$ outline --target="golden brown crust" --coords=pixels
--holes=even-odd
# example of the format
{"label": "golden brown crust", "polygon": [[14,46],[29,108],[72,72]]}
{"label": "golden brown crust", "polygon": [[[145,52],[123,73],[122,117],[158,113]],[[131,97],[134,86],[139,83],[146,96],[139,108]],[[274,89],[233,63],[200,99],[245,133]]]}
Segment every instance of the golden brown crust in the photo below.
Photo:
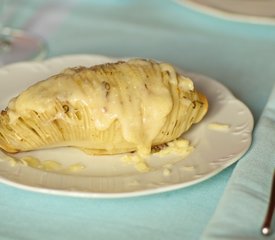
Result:
{"label": "golden brown crust", "polygon": [[199,111],[200,115],[199,113],[199,117],[198,117],[196,122],[194,123],[196,123],[200,122],[207,112],[208,110],[208,101],[206,97],[206,96],[199,92],[198,91],[198,95],[199,101],[197,102],[201,105],[200,108],[201,106],[201,111]]}

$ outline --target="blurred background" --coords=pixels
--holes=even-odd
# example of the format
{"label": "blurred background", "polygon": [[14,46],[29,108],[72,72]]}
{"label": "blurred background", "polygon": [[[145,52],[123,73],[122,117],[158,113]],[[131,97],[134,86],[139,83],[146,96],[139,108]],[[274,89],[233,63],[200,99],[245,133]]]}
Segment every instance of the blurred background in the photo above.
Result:
{"label": "blurred background", "polygon": [[[222,82],[233,91],[236,96],[249,105],[253,112],[256,120],[269,95],[275,67],[274,55],[275,45],[275,24],[260,24],[238,21],[230,21],[190,8],[189,5],[179,4],[175,1],[163,0],[154,0],[150,1],[140,0],[106,0],[102,1],[90,0],[51,0],[47,1],[37,0],[8,0],[5,4],[1,17],[1,21],[4,26],[24,30],[31,34],[41,37],[47,44],[47,58],[68,54],[99,54],[117,57],[134,57],[153,58],[173,63],[185,70],[200,73],[214,78]],[[245,90],[240,93],[240,88]]]}

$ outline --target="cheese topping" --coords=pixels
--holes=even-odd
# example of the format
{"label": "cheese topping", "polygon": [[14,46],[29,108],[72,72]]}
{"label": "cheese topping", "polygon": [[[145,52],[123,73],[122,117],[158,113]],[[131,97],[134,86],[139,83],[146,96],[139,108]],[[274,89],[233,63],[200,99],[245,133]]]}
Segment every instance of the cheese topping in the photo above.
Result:
{"label": "cheese topping", "polygon": [[184,139],[177,139],[179,140],[175,140],[168,143],[166,147],[165,147],[159,151],[153,154],[163,156],[170,154],[175,154],[185,156],[189,155],[194,149],[194,147],[190,145],[189,141]]}
{"label": "cheese topping", "polygon": [[222,131],[226,132],[229,131],[230,127],[231,126],[227,124],[215,123],[210,123],[208,126],[209,129],[218,131]]}
{"label": "cheese topping", "polygon": [[60,163],[56,161],[50,160],[45,160],[43,161],[38,159],[38,158],[31,156],[27,156],[19,159],[19,162],[21,162],[26,166],[28,166],[36,169],[40,169],[46,171],[59,172],[70,173],[79,172],[79,171],[84,169],[85,167],[83,164],[79,163],[75,163],[65,167]]}
{"label": "cheese topping", "polygon": [[134,164],[135,169],[139,172],[146,172],[150,171],[150,168],[146,162],[142,157],[137,154],[133,154],[131,155],[127,154],[122,157],[122,161],[128,164]]}
{"label": "cheese topping", "polygon": [[[182,157],[187,157],[194,149],[194,147],[190,145],[189,141],[184,139],[179,139],[170,142],[164,146],[160,146],[160,150],[154,153],[154,155],[161,157],[167,156],[169,154],[173,154],[178,155]],[[148,164],[145,158],[144,158],[138,153],[134,153],[132,154],[128,154],[123,156],[121,159],[124,163],[131,164],[133,164],[135,168],[138,172],[147,172],[153,170]],[[172,165],[167,163],[164,167],[163,172],[164,176],[168,176],[171,175],[171,169]]]}
{"label": "cheese topping", "polygon": [[98,130],[106,130],[117,119],[120,123],[123,136],[126,141],[133,143],[137,146],[138,151],[143,154],[150,153],[152,141],[159,132],[165,122],[167,117],[173,106],[172,96],[168,86],[170,84],[185,90],[193,90],[193,84],[191,80],[178,75],[175,71],[173,67],[167,64],[158,64],[141,60],[132,60],[125,64],[117,63],[115,68],[108,65],[108,68],[94,66],[91,69],[82,67],[66,69],[63,73],[40,82],[32,86],[10,102],[8,112],[11,124],[21,116],[27,116],[30,111],[41,113],[49,112],[56,107],[56,102],[60,102],[63,104],[64,112],[59,112],[50,120],[61,119],[65,119],[64,114],[69,111],[76,111],[79,106],[83,106],[88,107],[91,116]]}

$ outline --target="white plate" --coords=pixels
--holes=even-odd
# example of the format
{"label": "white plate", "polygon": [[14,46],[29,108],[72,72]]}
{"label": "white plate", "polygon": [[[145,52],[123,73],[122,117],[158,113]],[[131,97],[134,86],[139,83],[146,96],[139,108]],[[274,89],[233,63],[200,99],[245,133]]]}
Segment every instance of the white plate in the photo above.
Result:
{"label": "white plate", "polygon": [[275,0],[174,0],[177,2],[185,6],[198,11],[224,19],[242,22],[248,22],[258,24],[275,24]]}
{"label": "white plate", "polygon": [[[170,155],[160,158],[153,155],[149,160],[149,164],[154,170],[147,173],[137,172],[133,165],[124,163],[120,158],[124,155],[108,156],[89,156],[76,149],[68,148],[63,148],[43,150],[26,153],[20,155],[36,156],[41,160],[52,160],[60,162],[63,166],[76,163],[82,163],[87,168],[75,173],[49,172],[19,164],[12,166],[10,161],[6,160],[6,156],[2,151],[0,158],[0,180],[5,183],[17,187],[40,192],[72,196],[110,198],[136,196],[162,192],[185,187],[201,182],[215,175],[239,159],[248,149],[251,143],[251,134],[253,126],[253,118],[248,108],[231,94],[229,90],[216,81],[204,76],[193,74],[188,74],[194,81],[196,87],[206,95],[209,101],[209,110],[202,122],[196,125],[183,137],[190,140],[195,149],[188,157],[184,158],[174,155]],[[44,79],[70,66],[84,65],[88,66],[101,63],[115,61],[107,57],[90,55],[73,55],[51,59],[41,63],[34,62],[20,63],[0,68],[0,109],[5,108],[9,99],[36,81]],[[208,129],[208,125],[215,122],[231,125],[229,131],[225,132]],[[164,174],[165,167],[168,163],[172,163],[170,167],[170,175]]]}

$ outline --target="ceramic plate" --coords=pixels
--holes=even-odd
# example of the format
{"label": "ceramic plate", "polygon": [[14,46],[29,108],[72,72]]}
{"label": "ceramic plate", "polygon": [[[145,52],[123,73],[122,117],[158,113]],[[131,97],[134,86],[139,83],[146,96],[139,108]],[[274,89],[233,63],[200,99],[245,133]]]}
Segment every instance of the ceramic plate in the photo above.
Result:
{"label": "ceramic plate", "polygon": [[248,22],[258,24],[275,24],[275,0],[214,0],[177,0],[175,1],[185,6],[201,12],[225,19],[230,20],[244,22]]}
{"label": "ceramic plate", "polygon": [[[105,198],[126,197],[150,194],[182,188],[201,182],[217,174],[239,159],[248,149],[251,143],[251,134],[253,126],[253,119],[251,113],[247,107],[233,96],[229,90],[218,82],[205,76],[187,73],[194,81],[196,87],[206,95],[209,101],[209,110],[206,117],[198,124],[193,126],[189,132],[181,136],[185,139],[189,140],[194,149],[192,153],[186,157],[182,157],[175,154],[166,155],[161,157],[153,155],[146,161],[152,170],[146,173],[138,172],[133,164],[128,164],[121,160],[124,155],[104,156],[91,156],[72,148],[60,148],[36,151],[12,155],[17,159],[28,156],[37,158],[41,161],[53,161],[59,163],[62,169],[57,171],[34,168],[15,161],[7,156],[4,152],[0,152],[0,180],[5,183],[17,187],[40,192],[72,196]],[[117,61],[106,57],[90,55],[74,55],[55,58],[40,63],[36,62],[19,63],[0,68],[0,108],[4,109],[10,99],[31,84],[57,73],[67,67],[82,65],[90,66],[96,64]],[[70,166],[83,166],[83,169],[75,171],[62,171]],[[210,129],[209,126],[216,122],[227,129]]]}

